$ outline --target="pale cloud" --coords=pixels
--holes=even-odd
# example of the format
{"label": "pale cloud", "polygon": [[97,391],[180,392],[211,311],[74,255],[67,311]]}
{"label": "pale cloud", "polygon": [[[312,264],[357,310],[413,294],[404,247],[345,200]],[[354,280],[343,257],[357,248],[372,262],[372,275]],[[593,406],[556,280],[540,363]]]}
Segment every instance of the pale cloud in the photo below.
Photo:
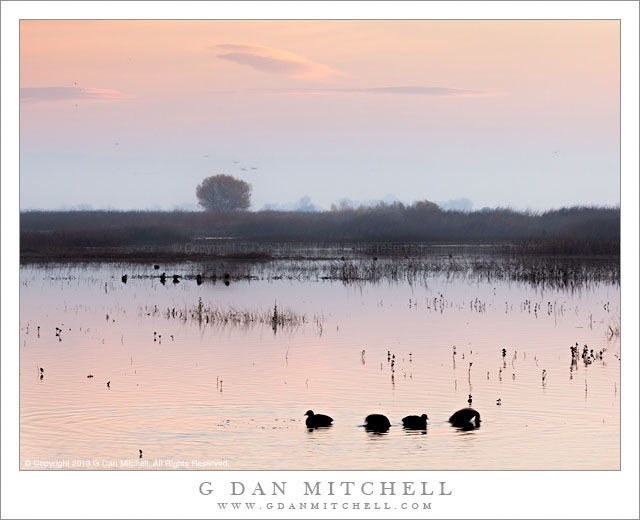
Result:
{"label": "pale cloud", "polygon": [[445,97],[488,97],[503,96],[508,94],[501,92],[447,87],[427,86],[390,86],[388,87],[339,88],[284,88],[262,89],[238,89],[230,91],[221,91],[218,93],[237,94],[284,94],[315,95],[360,94],[416,95],[421,95]]}
{"label": "pale cloud", "polygon": [[297,79],[321,81],[329,81],[339,74],[330,67],[283,50],[258,45],[240,44],[230,43],[232,44],[218,44],[212,48],[224,51],[216,56],[221,59],[248,66],[256,70],[266,72],[283,75]]}
{"label": "pale cloud", "polygon": [[115,101],[129,99],[130,97],[115,90],[110,89],[88,88],[62,87],[20,87],[20,102],[29,103],[43,101]]}

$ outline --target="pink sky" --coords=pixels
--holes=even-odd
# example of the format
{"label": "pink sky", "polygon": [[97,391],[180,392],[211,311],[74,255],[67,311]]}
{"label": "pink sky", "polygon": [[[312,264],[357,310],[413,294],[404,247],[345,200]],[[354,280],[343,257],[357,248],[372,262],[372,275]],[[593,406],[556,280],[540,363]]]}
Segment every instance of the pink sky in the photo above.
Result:
{"label": "pink sky", "polygon": [[406,202],[424,198],[437,201],[467,197],[478,207],[508,205],[520,208],[545,208],[576,204],[615,204],[619,203],[619,23],[613,21],[21,21],[21,204],[23,208],[86,204],[97,207],[138,208],[186,206],[195,203],[195,187],[207,174],[228,173],[252,182],[254,207],[292,203],[306,195],[322,208],[339,199],[370,200],[392,195]]}

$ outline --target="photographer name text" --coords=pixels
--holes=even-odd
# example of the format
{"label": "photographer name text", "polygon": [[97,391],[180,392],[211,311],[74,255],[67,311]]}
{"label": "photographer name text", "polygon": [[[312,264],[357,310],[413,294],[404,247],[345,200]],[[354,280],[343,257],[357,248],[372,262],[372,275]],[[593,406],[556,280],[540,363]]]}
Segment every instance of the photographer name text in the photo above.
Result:
{"label": "photographer name text", "polygon": [[[427,481],[365,481],[361,482],[351,481],[318,481],[314,482],[306,481],[302,483],[302,489],[295,490],[296,495],[300,493],[306,496],[350,496],[354,495],[373,496],[450,496],[453,492],[449,489],[446,481],[431,482]],[[287,481],[262,483],[258,482],[249,483],[240,481],[230,481],[221,494],[232,496],[286,496],[288,488]],[[216,495],[211,481],[203,481],[198,486],[199,493],[206,496]]]}

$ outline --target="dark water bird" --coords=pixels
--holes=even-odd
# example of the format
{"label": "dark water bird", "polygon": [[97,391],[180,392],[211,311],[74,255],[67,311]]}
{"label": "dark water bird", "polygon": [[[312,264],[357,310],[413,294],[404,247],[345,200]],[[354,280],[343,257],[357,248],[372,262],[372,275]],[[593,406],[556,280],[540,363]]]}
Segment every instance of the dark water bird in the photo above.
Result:
{"label": "dark water bird", "polygon": [[174,283],[178,283],[180,282],[179,278],[182,276],[174,274],[173,276],[172,274],[173,282]]}
{"label": "dark water bird", "polygon": [[91,378],[95,377],[91,374],[87,375],[87,378]]}
{"label": "dark water bird", "polygon": [[380,414],[371,414],[365,418],[365,429],[368,431],[376,432],[380,433],[388,431],[390,427],[390,423],[389,419],[385,416]]}
{"label": "dark water bird", "polygon": [[402,418],[403,426],[406,429],[423,430],[427,428],[427,422],[428,418],[427,414],[423,414],[419,416],[413,415]]}
{"label": "dark water bird", "polygon": [[139,450],[139,458],[142,458],[143,456],[143,452],[140,448]]}
{"label": "dark water bird", "polygon": [[126,274],[124,274],[121,279],[123,283],[125,283],[126,284],[128,279],[128,275]]}
{"label": "dark water bird", "polygon": [[224,279],[227,280],[231,279],[230,278],[230,274],[229,273],[225,273],[224,275]]}
{"label": "dark water bird", "polygon": [[496,405],[500,406],[502,404],[501,399],[502,398],[498,398],[496,404]]}
{"label": "dark water bird", "polygon": [[480,414],[475,410],[471,408],[464,408],[456,412],[449,418],[449,422],[454,426],[463,428],[467,428],[471,429],[475,427],[476,428],[480,426]]}
{"label": "dark water bird", "polygon": [[109,380],[106,384],[107,388],[110,388],[110,382]]}
{"label": "dark water bird", "polygon": [[166,282],[166,274],[163,272],[160,276],[160,282],[163,284],[167,283]]}
{"label": "dark water bird", "polygon": [[327,427],[332,425],[333,419],[327,415],[319,414],[315,414],[312,410],[308,410],[305,414],[307,417],[306,422],[306,426],[310,428]]}
{"label": "dark water bird", "polygon": [[203,278],[201,274],[197,274],[196,279],[197,285],[201,285],[203,282]]}
{"label": "dark water bird", "polygon": [[468,396],[468,404],[471,405],[472,403],[472,396],[470,393]]}
{"label": "dark water bird", "polygon": [[155,264],[154,267],[155,270],[157,270],[161,267],[157,264]]}

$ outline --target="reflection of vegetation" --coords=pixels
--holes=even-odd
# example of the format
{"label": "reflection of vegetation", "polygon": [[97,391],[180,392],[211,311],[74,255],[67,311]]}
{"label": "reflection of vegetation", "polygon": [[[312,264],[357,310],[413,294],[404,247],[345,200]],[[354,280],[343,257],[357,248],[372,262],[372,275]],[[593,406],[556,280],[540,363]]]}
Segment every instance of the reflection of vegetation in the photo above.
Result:
{"label": "reflection of vegetation", "polygon": [[[620,285],[620,257],[598,256],[586,257],[572,256],[516,255],[484,254],[467,252],[463,255],[431,255],[411,258],[407,257],[379,258],[375,260],[371,257],[334,260],[303,259],[299,260],[225,260],[215,259],[204,262],[186,262],[162,264],[170,274],[178,274],[183,285],[197,286],[206,291],[208,286],[219,284],[227,285],[258,280],[272,282],[284,280],[294,282],[337,282],[354,286],[381,283],[427,286],[436,279],[452,282],[458,280],[477,282],[512,282],[533,287],[573,291],[599,284]],[[116,262],[110,264],[117,273],[128,272],[129,284],[161,284],[161,278],[149,263]],[[78,265],[74,261],[60,264],[70,269]],[[104,285],[104,278],[90,278],[99,285]],[[72,274],[61,279],[69,280],[76,277]],[[113,279],[120,280],[120,273]],[[282,312],[278,306],[277,313]]]}
{"label": "reflection of vegetation", "polygon": [[[218,306],[206,306],[200,297],[197,304],[193,307],[160,309],[156,306],[145,306],[140,309],[141,313],[148,316],[161,316],[167,319],[174,319],[184,322],[196,322],[200,325],[241,326],[267,325],[276,333],[278,329],[297,328],[311,322],[306,314],[287,309],[280,309],[275,304],[272,310],[253,309],[232,306],[227,308],[222,308]],[[324,318],[315,316],[312,321],[320,328]]]}
{"label": "reflection of vegetation", "polygon": [[507,209],[484,210],[473,212],[442,211],[426,200],[408,206],[398,203],[389,205],[313,213],[268,211],[250,212],[153,212],[113,211],[21,212],[21,254],[25,257],[39,254],[45,258],[49,255],[70,256],[74,254],[109,258],[108,251],[97,252],[94,248],[130,248],[139,252],[156,252],[175,243],[193,242],[199,237],[233,237],[244,241],[361,242],[404,244],[425,243],[517,245],[516,251],[539,254],[619,254],[620,212],[618,208],[575,207],[541,213],[519,212]]}
{"label": "reflection of vegetation", "polygon": [[[274,261],[255,263],[245,262],[225,263],[225,269],[230,269],[232,280],[250,279],[313,281],[338,281],[349,284],[390,282],[394,283],[427,284],[432,276],[442,276],[448,279],[470,279],[480,281],[513,281],[546,288],[573,289],[595,283],[619,283],[620,269],[618,257],[595,257],[589,258],[567,257],[482,255],[457,258],[439,257],[365,260],[315,261]],[[217,266],[204,264],[201,269],[205,272],[215,272]]]}
{"label": "reflection of vegetation", "polygon": [[607,331],[606,333],[609,340],[612,340],[613,338],[620,337],[620,317],[617,313],[609,320],[609,324],[607,326]]}

